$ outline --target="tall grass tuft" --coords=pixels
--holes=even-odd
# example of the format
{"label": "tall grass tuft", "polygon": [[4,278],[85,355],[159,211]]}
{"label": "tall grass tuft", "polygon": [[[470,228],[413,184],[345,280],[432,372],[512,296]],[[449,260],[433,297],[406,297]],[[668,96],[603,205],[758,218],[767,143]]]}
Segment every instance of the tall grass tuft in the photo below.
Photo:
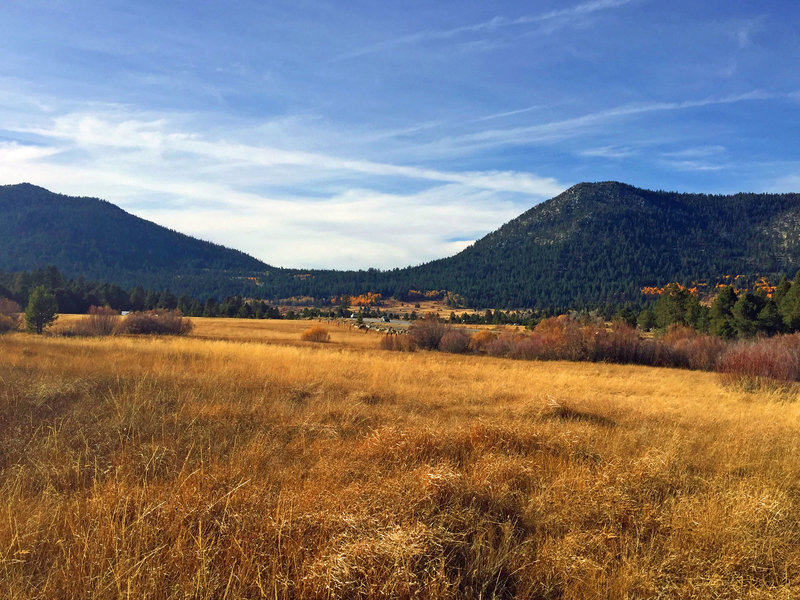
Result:
{"label": "tall grass tuft", "polygon": [[326,343],[330,341],[330,335],[325,327],[319,325],[315,325],[304,331],[301,335],[301,340],[306,341],[322,343]]}

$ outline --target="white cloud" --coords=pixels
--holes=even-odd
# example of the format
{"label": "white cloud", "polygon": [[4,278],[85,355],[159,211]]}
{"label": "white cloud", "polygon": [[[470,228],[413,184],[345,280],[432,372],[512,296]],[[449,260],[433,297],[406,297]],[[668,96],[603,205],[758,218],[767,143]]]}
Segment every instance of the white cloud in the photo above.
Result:
{"label": "white cloud", "polygon": [[629,4],[635,0],[594,0],[566,8],[550,11],[536,15],[527,15],[513,19],[500,16],[496,16],[488,20],[452,28],[435,30],[424,30],[367,46],[345,53],[334,60],[342,60],[360,57],[384,50],[393,47],[434,40],[446,40],[465,34],[471,34],[495,31],[510,27],[559,20],[566,24],[570,19]]}
{"label": "white cloud", "polygon": [[628,147],[608,146],[601,147],[589,148],[580,151],[576,154],[582,156],[613,159],[625,158],[637,155],[638,154],[637,150]]}
{"label": "white cloud", "polygon": [[14,141],[10,142],[0,142],[0,164],[4,163],[7,167],[19,163],[44,158],[58,153],[58,149],[50,147],[27,145],[21,144]]}
{"label": "white cloud", "polygon": [[776,94],[757,90],[745,93],[727,96],[675,102],[661,102],[629,104],[566,119],[526,126],[501,129],[493,129],[441,139],[437,144],[448,147],[474,150],[480,148],[508,145],[543,143],[550,143],[586,134],[596,127],[609,121],[625,117],[657,112],[677,111],[708,106],[777,98]]}
{"label": "white cloud", "polygon": [[560,193],[566,187],[555,180],[513,171],[451,171],[357,159],[207,138],[186,129],[173,128],[170,120],[122,113],[70,114],[57,117],[48,126],[15,130],[37,139],[37,146],[14,143],[0,145],[0,182],[29,181],[61,193],[102,197],[136,214],[171,228],[250,253],[268,263],[281,266],[353,268],[405,266],[445,256],[462,249],[472,239],[491,230],[537,202]]}
{"label": "white cloud", "polygon": [[553,196],[564,189],[555,179],[510,171],[466,172],[454,172],[414,166],[400,165],[364,160],[344,158],[326,154],[289,150],[267,146],[258,146],[220,140],[208,140],[197,134],[168,130],[168,123],[162,119],[155,120],[125,119],[117,122],[97,115],[71,114],[54,119],[52,126],[47,128],[20,128],[16,131],[71,143],[81,148],[105,149],[110,148],[149,151],[163,157],[170,153],[177,155],[190,154],[203,159],[224,162],[233,168],[245,165],[268,168],[284,167],[305,169],[305,178],[319,176],[333,172],[343,172],[381,177],[397,177],[415,180],[456,183],[482,189],[531,194],[541,198]]}
{"label": "white cloud", "polygon": [[718,145],[707,145],[688,148],[676,151],[662,152],[661,156],[666,158],[683,159],[689,159],[706,158],[719,155],[725,153],[726,149],[724,146]]}

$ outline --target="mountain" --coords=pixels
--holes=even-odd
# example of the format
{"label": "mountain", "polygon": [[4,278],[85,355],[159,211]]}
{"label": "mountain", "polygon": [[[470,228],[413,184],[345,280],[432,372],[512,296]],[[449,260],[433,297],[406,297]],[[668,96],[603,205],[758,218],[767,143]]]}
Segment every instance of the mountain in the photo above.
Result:
{"label": "mountain", "polygon": [[235,293],[246,285],[246,277],[272,269],[268,265],[242,252],[204,241],[176,232],[130,214],[110,203],[99,199],[60,195],[30,184],[0,186],[0,270],[8,272],[28,270],[54,264],[65,276],[104,280],[128,287],[140,284],[155,288],[168,288],[183,293],[200,293],[207,290]]}
{"label": "mountain", "polygon": [[774,279],[781,274],[793,276],[800,266],[800,194],[761,194],[711,195],[643,190],[618,182],[580,183],[552,199],[539,204],[452,257],[405,269],[352,271],[275,269],[245,254],[174,232],[129,214],[107,202],[95,199],[66,197],[28,184],[0,187],[0,270],[11,271],[55,265],[66,275],[105,280],[128,287],[138,284],[201,297],[239,294],[273,299],[309,295],[327,300],[332,296],[373,291],[398,297],[411,290],[447,290],[462,296],[469,306],[515,308],[579,308],[641,300],[641,288],[673,282],[713,281],[724,275],[765,276]]}
{"label": "mountain", "polygon": [[581,183],[534,207],[451,258],[435,261],[411,270],[409,274],[462,294],[475,306],[589,306],[608,301],[615,302],[638,299],[642,287],[677,281],[686,283],[717,278],[725,274],[776,276],[783,273],[794,274],[800,266],[800,194],[764,194],[708,195],[643,190],[619,182]]}
{"label": "mountain", "polygon": [[641,288],[677,281],[686,284],[700,280],[715,281],[722,276],[740,274],[751,279],[760,274],[774,279],[784,273],[793,276],[800,266],[800,194],[762,194],[710,195],[643,190],[619,182],[581,183],[525,212],[456,255],[411,268],[388,271],[330,272],[318,271],[301,280],[273,282],[282,286],[282,295],[316,295],[373,290],[396,295],[410,289],[420,290],[443,289],[460,294],[471,307],[545,308],[558,309],[593,307],[607,303],[641,302]]}

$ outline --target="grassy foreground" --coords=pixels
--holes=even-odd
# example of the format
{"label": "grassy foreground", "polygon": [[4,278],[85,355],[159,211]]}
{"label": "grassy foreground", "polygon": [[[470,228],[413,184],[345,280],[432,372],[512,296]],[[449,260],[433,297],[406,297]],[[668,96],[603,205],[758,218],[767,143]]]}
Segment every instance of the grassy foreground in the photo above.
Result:
{"label": "grassy foreground", "polygon": [[430,353],[393,353],[361,348],[371,336],[333,331],[331,344],[219,341],[198,322],[193,338],[48,338],[13,333],[0,339],[0,598],[784,598],[800,598],[800,406],[777,396],[740,393],[723,388],[714,374],[618,365],[523,361]]}

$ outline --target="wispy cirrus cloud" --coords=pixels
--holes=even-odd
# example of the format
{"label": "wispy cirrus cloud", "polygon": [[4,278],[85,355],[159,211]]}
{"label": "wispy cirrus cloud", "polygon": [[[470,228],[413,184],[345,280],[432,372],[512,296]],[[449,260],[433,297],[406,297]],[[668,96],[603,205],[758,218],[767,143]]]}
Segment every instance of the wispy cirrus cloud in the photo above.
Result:
{"label": "wispy cirrus cloud", "polygon": [[660,102],[627,104],[575,117],[536,124],[510,128],[486,130],[442,139],[437,143],[456,148],[475,149],[495,146],[542,143],[550,143],[568,138],[586,134],[593,128],[613,120],[650,113],[679,111],[710,106],[771,99],[784,95],[758,90],[726,96],[671,102]]}
{"label": "wispy cirrus cloud", "polygon": [[7,128],[31,142],[0,143],[0,182],[30,181],[66,194],[100,196],[157,223],[206,239],[244,250],[272,264],[300,267],[396,267],[450,255],[536,202],[558,194],[567,186],[554,179],[516,171],[455,171],[344,157],[332,153],[306,152],[209,136],[163,118],[153,118],[118,107],[115,111],[62,114],[43,126]]}
{"label": "wispy cirrus cloud", "polygon": [[263,145],[258,146],[221,140],[209,140],[200,134],[170,129],[166,120],[145,120],[124,118],[115,122],[97,115],[71,114],[55,118],[49,128],[17,128],[18,133],[34,134],[44,139],[56,140],[82,148],[115,148],[178,155],[191,154],[207,160],[221,161],[236,166],[247,165],[270,168],[287,167],[311,169],[310,176],[327,172],[349,172],[361,175],[402,178],[447,183],[455,183],[480,189],[531,194],[540,197],[549,197],[564,189],[554,178],[540,177],[532,174],[509,171],[469,171],[459,172],[347,158],[326,154],[289,150]]}
{"label": "wispy cirrus cloud", "polygon": [[497,16],[487,20],[457,27],[441,29],[429,29],[398,37],[356,49],[338,56],[335,60],[343,60],[355,58],[386,50],[395,47],[431,41],[449,40],[465,34],[471,34],[493,32],[513,27],[561,20],[568,24],[569,19],[587,15],[601,11],[623,6],[637,0],[593,0],[566,8],[548,11],[543,13],[512,18]]}

